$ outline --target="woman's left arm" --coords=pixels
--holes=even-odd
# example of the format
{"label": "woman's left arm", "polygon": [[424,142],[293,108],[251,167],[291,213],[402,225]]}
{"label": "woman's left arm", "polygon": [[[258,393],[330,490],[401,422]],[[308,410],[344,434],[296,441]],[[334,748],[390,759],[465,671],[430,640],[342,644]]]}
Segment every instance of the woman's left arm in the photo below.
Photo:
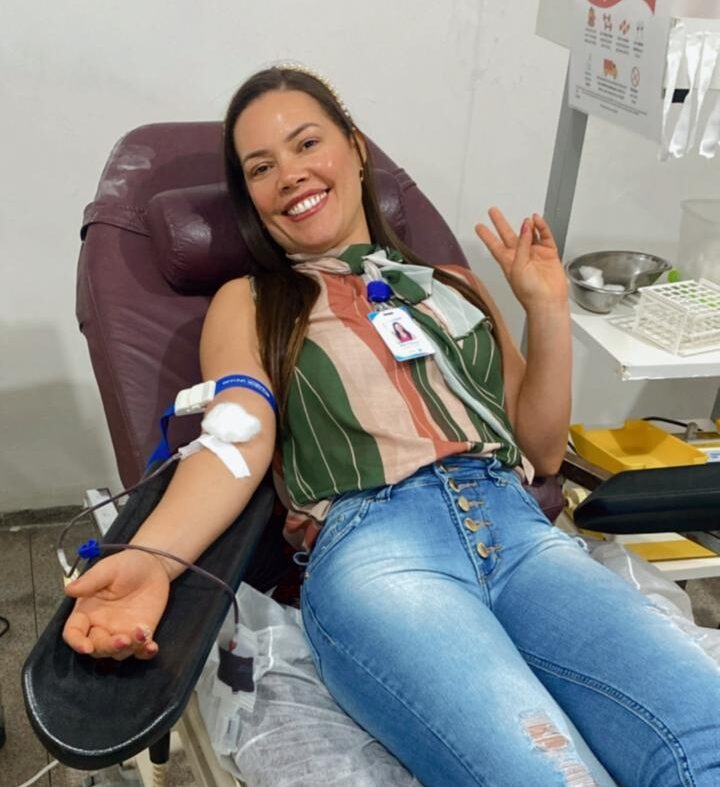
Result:
{"label": "woman's left arm", "polygon": [[498,339],[502,348],[506,407],[521,449],[532,463],[539,475],[551,475],[559,470],[566,449],[571,405],[571,332],[566,278],[553,237],[546,222],[537,214],[524,221],[520,234],[516,234],[500,211],[493,207],[489,213],[497,234],[481,223],[475,230],[502,269],[514,294],[527,314],[527,360],[523,359],[499,315],[494,315],[498,324]]}

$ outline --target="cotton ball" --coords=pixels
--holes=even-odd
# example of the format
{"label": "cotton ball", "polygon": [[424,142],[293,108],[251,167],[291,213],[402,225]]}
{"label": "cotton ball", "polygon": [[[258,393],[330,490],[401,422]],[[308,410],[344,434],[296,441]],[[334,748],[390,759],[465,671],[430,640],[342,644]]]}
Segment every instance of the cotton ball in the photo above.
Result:
{"label": "cotton ball", "polygon": [[261,424],[258,418],[248,413],[241,405],[231,402],[223,402],[212,408],[202,421],[202,430],[226,443],[247,442],[258,434],[261,430]]}
{"label": "cotton ball", "polygon": [[602,288],[604,283],[603,274],[601,270],[592,266],[579,266],[578,271],[585,283],[591,286]]}
{"label": "cotton ball", "polygon": [[604,290],[610,292],[625,292],[626,288],[622,285],[616,284],[605,284],[603,287]]}

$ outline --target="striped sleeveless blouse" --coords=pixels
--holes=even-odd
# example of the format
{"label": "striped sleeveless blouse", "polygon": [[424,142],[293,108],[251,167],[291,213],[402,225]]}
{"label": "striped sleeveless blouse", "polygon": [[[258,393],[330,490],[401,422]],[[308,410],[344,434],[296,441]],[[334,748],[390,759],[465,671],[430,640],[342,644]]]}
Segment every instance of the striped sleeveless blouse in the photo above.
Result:
{"label": "striped sleeveless blouse", "polygon": [[[333,499],[342,493],[397,483],[424,466],[454,454],[493,455],[510,467],[520,464],[520,456],[503,403],[503,385],[500,353],[487,319],[481,319],[466,335],[453,338],[439,310],[424,302],[426,293],[414,291],[412,282],[398,283],[398,278],[383,274],[394,290],[389,306],[404,306],[440,350],[472,397],[482,402],[486,419],[450,389],[434,355],[399,363],[377,333],[367,315],[378,308],[368,300],[366,286],[362,278],[364,256],[378,248],[358,243],[336,257],[304,258],[293,267],[318,282],[321,292],[310,316],[307,335],[294,372],[287,401],[287,427],[282,437],[283,478],[294,509],[322,522]],[[293,542],[293,520],[297,531],[308,527],[303,517],[289,518],[285,535]],[[471,275],[465,268],[452,265],[443,268],[473,286]],[[309,534],[305,534],[305,547],[309,547]]]}

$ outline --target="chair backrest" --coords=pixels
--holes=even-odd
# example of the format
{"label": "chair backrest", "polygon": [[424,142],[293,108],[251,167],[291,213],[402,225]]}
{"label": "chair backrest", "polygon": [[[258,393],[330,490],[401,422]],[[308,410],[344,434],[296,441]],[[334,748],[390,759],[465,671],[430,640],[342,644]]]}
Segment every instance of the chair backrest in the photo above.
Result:
{"label": "chair backrest", "polygon": [[[121,478],[127,486],[139,479],[157,438],[160,415],[179,390],[200,381],[198,350],[201,327],[212,293],[227,280],[253,272],[253,262],[238,231],[225,188],[222,157],[222,125],[218,122],[151,124],[130,132],[116,144],[103,171],[95,199],[85,210],[77,282],[77,318],[87,340],[110,431]],[[370,142],[370,146],[382,210],[403,240],[429,262],[467,264],[462,251],[446,223],[406,173]],[[198,434],[197,418],[178,419],[171,431],[171,445],[185,443]]]}

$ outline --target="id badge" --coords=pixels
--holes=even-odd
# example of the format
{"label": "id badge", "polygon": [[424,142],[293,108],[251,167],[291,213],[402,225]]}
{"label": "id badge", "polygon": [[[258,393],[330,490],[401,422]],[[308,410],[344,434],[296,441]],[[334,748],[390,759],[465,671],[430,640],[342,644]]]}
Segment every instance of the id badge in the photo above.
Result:
{"label": "id badge", "polygon": [[425,335],[406,310],[395,307],[369,313],[368,317],[386,345],[398,361],[405,361],[435,354],[434,349]]}

